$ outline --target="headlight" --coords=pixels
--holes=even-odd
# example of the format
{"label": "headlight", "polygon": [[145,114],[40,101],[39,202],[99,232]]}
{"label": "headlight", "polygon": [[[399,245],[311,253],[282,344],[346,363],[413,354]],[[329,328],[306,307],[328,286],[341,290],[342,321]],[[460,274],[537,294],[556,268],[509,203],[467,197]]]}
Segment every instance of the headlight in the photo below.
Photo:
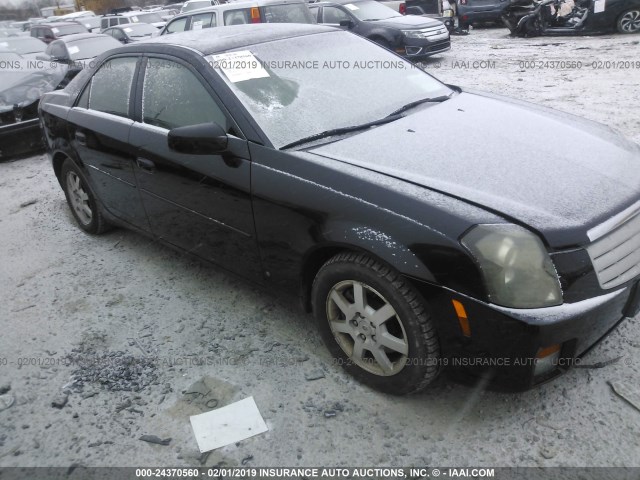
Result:
{"label": "headlight", "polygon": [[402,33],[408,38],[424,38],[424,33],[418,30],[403,30]]}
{"label": "headlight", "polygon": [[497,225],[477,225],[461,238],[461,243],[467,248],[479,263],[488,291],[490,301],[501,306],[516,308],[539,308],[562,304],[562,293],[558,277],[551,259],[542,242],[536,235],[521,227],[511,224],[499,224]]}

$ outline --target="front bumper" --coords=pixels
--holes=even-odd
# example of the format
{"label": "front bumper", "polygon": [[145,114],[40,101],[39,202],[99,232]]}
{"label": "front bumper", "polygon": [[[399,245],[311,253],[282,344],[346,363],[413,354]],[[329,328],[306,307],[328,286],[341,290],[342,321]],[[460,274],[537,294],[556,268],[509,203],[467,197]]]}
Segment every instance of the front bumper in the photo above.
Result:
{"label": "front bumper", "polygon": [[399,48],[398,53],[406,58],[411,59],[425,58],[434,55],[450,50],[451,43],[449,34],[447,30],[447,34],[442,36],[445,38],[434,40],[425,40],[421,39],[405,38],[403,46]]}
{"label": "front bumper", "polygon": [[[640,304],[640,287],[636,278],[635,282],[603,295],[580,301],[542,309],[512,309],[489,304],[446,289],[437,289],[418,283],[419,288],[432,308],[441,344],[443,365],[452,377],[464,383],[482,384],[493,389],[507,391],[524,391],[554,378],[581,362],[580,357],[613,329],[624,318],[637,315]],[[544,350],[559,345],[559,358],[555,359],[552,368],[540,374],[536,373],[536,364],[540,361],[538,357]],[[466,313],[466,332],[452,300],[460,302]]]}
{"label": "front bumper", "polygon": [[39,150],[44,147],[40,125],[38,117],[19,122],[7,124],[0,124],[0,159],[3,160],[15,156]]}

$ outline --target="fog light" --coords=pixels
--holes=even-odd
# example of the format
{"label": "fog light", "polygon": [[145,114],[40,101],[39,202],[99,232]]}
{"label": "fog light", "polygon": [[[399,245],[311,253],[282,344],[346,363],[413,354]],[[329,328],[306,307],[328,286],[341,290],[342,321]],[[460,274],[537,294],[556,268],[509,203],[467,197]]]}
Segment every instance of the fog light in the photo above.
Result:
{"label": "fog light", "polygon": [[534,372],[534,376],[543,375],[557,368],[560,356],[561,346],[559,343],[539,350],[536,357]]}

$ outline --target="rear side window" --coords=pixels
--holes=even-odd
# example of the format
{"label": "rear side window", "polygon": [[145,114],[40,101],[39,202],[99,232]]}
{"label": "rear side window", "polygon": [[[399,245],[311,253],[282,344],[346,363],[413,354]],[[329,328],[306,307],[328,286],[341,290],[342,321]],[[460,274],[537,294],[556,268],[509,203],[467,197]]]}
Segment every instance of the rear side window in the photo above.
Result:
{"label": "rear side window", "polygon": [[187,68],[180,64],[167,60],[150,58],[147,65],[143,89],[143,121],[148,124],[167,129],[210,122],[216,122],[228,131],[229,126],[226,117],[220,108],[196,76]]}
{"label": "rear side window", "polygon": [[215,14],[213,13],[204,13],[202,14],[192,15],[191,30],[198,30],[207,28],[216,27]]}
{"label": "rear side window", "polygon": [[306,4],[283,4],[279,5],[272,5],[263,7],[264,17],[264,22],[269,23],[313,23],[313,19],[310,11]]}
{"label": "rear side window", "polygon": [[185,31],[186,25],[188,18],[189,17],[185,17],[176,20],[172,22],[168,25],[165,33],[168,34],[172,33],[176,33]]}
{"label": "rear side window", "polygon": [[248,9],[240,9],[236,10],[231,10],[224,12],[224,23],[226,26],[231,25],[238,25],[251,23],[250,10]]}
{"label": "rear side window", "polygon": [[117,58],[109,61],[102,65],[91,80],[89,100],[89,108],[95,110],[120,116],[127,117],[129,112],[130,94],[136,66],[137,62],[137,58],[133,57]]}

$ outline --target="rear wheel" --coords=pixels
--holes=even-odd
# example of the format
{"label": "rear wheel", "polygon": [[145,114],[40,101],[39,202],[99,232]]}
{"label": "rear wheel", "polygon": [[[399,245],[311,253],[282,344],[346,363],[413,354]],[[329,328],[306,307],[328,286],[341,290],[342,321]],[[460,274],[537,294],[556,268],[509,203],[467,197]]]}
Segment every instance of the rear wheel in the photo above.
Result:
{"label": "rear wheel", "polygon": [[356,378],[374,388],[388,393],[403,394],[415,392],[424,388],[436,378],[439,372],[440,350],[432,320],[421,297],[411,284],[396,271],[364,254],[346,252],[337,255],[324,264],[315,278],[312,291],[314,313],[324,340],[337,362]]}
{"label": "rear wheel", "polygon": [[63,163],[61,171],[62,186],[69,206],[75,219],[80,227],[88,233],[99,234],[107,230],[109,226],[102,215],[95,196],[81,171],[72,160],[68,159]]}
{"label": "rear wheel", "polygon": [[633,8],[623,13],[618,19],[617,24],[617,29],[619,33],[625,34],[636,33],[640,32],[640,8]]}

